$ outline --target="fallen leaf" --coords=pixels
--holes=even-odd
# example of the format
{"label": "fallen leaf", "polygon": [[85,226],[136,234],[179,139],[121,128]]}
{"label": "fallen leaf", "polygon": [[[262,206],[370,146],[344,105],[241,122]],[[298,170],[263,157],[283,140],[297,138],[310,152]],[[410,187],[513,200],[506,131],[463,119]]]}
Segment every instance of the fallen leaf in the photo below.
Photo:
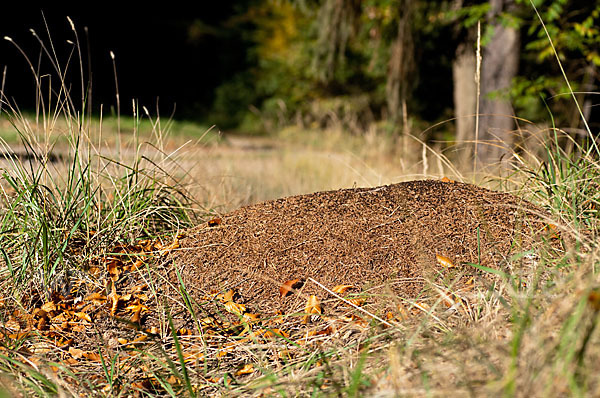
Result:
{"label": "fallen leaf", "polygon": [[289,333],[286,332],[280,329],[270,329],[265,332],[263,336],[266,338],[283,337],[289,338]]}
{"label": "fallen leaf", "polygon": [[557,240],[561,237],[559,235],[558,232],[558,228],[556,225],[552,224],[549,224],[544,228],[548,235],[550,239]]}
{"label": "fallen leaf", "polygon": [[414,314],[418,314],[419,312],[419,310],[426,313],[429,312],[429,311],[431,307],[427,303],[423,302],[418,302],[414,303],[414,308],[410,311]]}
{"label": "fallen leaf", "polygon": [[322,311],[319,300],[315,295],[311,295],[308,299],[305,309],[306,314],[303,318],[302,323],[307,324],[310,318],[313,322],[317,320]]}
{"label": "fallen leaf", "polygon": [[284,297],[291,293],[295,289],[297,289],[301,287],[303,283],[300,279],[295,279],[287,281],[283,284],[282,284],[279,290],[280,292],[280,298]]}
{"label": "fallen leaf", "polygon": [[55,303],[51,301],[50,301],[48,302],[47,302],[41,306],[41,309],[47,313],[49,313],[57,310]]}
{"label": "fallen leaf", "polygon": [[93,352],[86,352],[82,355],[90,361],[96,362],[100,362],[101,361],[101,357],[100,354]]}
{"label": "fallen leaf", "polygon": [[167,254],[173,250],[176,249],[180,247],[179,243],[179,239],[176,237],[174,237],[173,242],[167,246],[164,246],[160,245],[159,251],[159,255],[163,256]]}
{"label": "fallen leaf", "polygon": [[455,266],[451,260],[449,258],[442,255],[436,254],[437,263],[446,268],[451,268]]}
{"label": "fallen leaf", "polygon": [[246,313],[244,313],[243,316],[243,320],[248,323],[250,323],[255,322],[260,320],[260,314]]}
{"label": "fallen leaf", "polygon": [[587,298],[588,300],[589,305],[596,311],[600,311],[600,290],[596,289],[595,289],[591,291],[590,291]]}
{"label": "fallen leaf", "polygon": [[110,312],[112,316],[114,316],[118,308],[119,296],[116,292],[116,288],[114,283],[112,283],[112,289],[111,293],[107,296],[107,299],[111,301],[111,308]]}
{"label": "fallen leaf", "polygon": [[337,285],[331,290],[334,292],[341,295],[342,294],[343,294],[348,290],[355,287],[352,285]]}
{"label": "fallen leaf", "polygon": [[135,323],[139,323],[140,321],[142,309],[145,307],[142,305],[137,305],[132,316],[130,320],[130,322]]}
{"label": "fallen leaf", "polygon": [[398,304],[397,307],[400,314],[400,320],[405,320],[409,319],[409,314],[408,312],[402,304]]}
{"label": "fallen leaf", "polygon": [[141,259],[139,259],[128,268],[132,271],[134,271],[136,270],[144,264],[143,260]]}
{"label": "fallen leaf", "polygon": [[68,353],[74,358],[77,359],[81,358],[84,354],[84,352],[83,350],[72,347],[69,347]]}
{"label": "fallen leaf", "polygon": [[84,300],[86,301],[90,301],[94,304],[99,305],[103,304],[107,299],[107,297],[103,295],[98,292],[96,292],[87,296]]}
{"label": "fallen leaf", "polygon": [[214,218],[208,221],[208,226],[210,227],[214,227],[220,225],[222,223],[222,219],[217,217],[218,218]]}
{"label": "fallen leaf", "polygon": [[347,301],[357,306],[362,306],[364,304],[365,300],[364,298],[356,298],[352,299],[350,299]]}
{"label": "fallen leaf", "polygon": [[254,371],[253,364],[245,364],[241,369],[236,372],[236,376],[244,375],[253,373]]}
{"label": "fallen leaf", "polygon": [[233,299],[235,292],[231,289],[230,288],[222,297],[222,301],[226,302],[233,301]]}
{"label": "fallen leaf", "polygon": [[235,314],[241,317],[246,310],[246,308],[244,304],[239,304],[232,302],[234,301],[229,301],[224,304],[225,309],[229,312]]}
{"label": "fallen leaf", "polygon": [[117,281],[122,271],[119,266],[123,264],[120,261],[115,259],[111,259],[107,264],[106,262],[106,269],[108,273],[113,281]]}
{"label": "fallen leaf", "polygon": [[84,320],[90,323],[92,322],[91,318],[88,314],[81,312],[74,312],[74,316],[82,320]]}

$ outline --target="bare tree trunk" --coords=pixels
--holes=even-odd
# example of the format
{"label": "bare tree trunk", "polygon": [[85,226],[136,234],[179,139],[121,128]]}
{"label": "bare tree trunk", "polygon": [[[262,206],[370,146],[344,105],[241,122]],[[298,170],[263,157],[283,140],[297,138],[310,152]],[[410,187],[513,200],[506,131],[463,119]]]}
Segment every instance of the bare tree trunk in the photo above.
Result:
{"label": "bare tree trunk", "polygon": [[386,85],[386,96],[388,115],[391,121],[396,124],[402,120],[403,112],[403,103],[405,103],[408,91],[408,77],[412,70],[414,65],[414,53],[411,20],[413,5],[413,0],[402,0],[400,6],[400,16],[398,23],[397,35],[390,49],[390,58],[388,66],[388,73]]}
{"label": "bare tree trunk", "polygon": [[471,41],[459,45],[456,52],[456,57],[453,62],[454,104],[456,132],[455,138],[459,156],[461,163],[465,163],[469,161],[473,155],[473,144],[475,132],[475,119],[477,96],[477,91],[475,79],[476,67],[476,56]]}
{"label": "bare tree trunk", "polygon": [[360,0],[325,0],[318,13],[319,28],[317,45],[312,67],[321,81],[328,83],[333,80],[336,68],[341,67],[345,63],[346,47],[350,39],[354,33],[356,19],[359,14],[360,6]]}
{"label": "bare tree trunk", "polygon": [[[479,139],[486,142],[478,144],[477,151],[478,160],[481,165],[496,163],[502,159],[507,160],[506,155],[510,152],[512,141],[512,136],[511,132],[516,126],[513,116],[512,108],[509,102],[501,97],[509,87],[518,70],[520,42],[519,30],[509,26],[505,26],[497,19],[502,12],[511,12],[515,7],[514,0],[490,0],[491,7],[487,17],[489,23],[493,29],[493,35],[484,50],[482,63],[479,132]],[[489,98],[491,93],[494,98]]]}

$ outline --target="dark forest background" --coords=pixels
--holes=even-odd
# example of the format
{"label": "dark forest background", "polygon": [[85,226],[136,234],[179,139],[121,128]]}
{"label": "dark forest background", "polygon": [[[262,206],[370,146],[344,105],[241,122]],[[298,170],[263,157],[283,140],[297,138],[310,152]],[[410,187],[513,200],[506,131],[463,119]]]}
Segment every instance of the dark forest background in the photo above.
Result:
{"label": "dark forest background", "polygon": [[[410,127],[428,126],[457,116],[459,120],[444,130],[443,136],[434,138],[466,140],[472,135],[476,100],[476,46],[479,21],[482,53],[479,112],[483,114],[481,132],[518,128],[511,114],[540,123],[555,123],[575,132],[587,129],[571,96],[548,39],[533,6],[538,9],[590,127],[596,132],[600,123],[598,96],[600,53],[600,2],[587,0],[533,0],[456,0],[438,1],[416,0],[244,0],[209,3],[199,2],[195,6],[132,9],[128,11],[110,7],[38,7],[30,5],[20,11],[0,13],[0,36],[10,36],[36,64],[41,46],[28,29],[33,28],[41,38],[51,34],[56,51],[66,64],[73,46],[66,41],[75,38],[65,16],[73,19],[82,45],[85,73],[91,75],[93,110],[104,104],[105,111],[115,104],[115,84],[110,50],[115,54],[122,113],[129,113],[132,98],[161,115],[215,124],[221,129],[248,132],[271,132],[291,123],[322,128],[333,122],[358,135],[371,126],[394,133]],[[0,68],[7,67],[5,94],[22,108],[33,108],[35,88],[28,65],[13,44],[3,39],[0,45]],[[78,63],[71,60],[70,72],[77,81]],[[42,64],[40,71],[52,66]]]}

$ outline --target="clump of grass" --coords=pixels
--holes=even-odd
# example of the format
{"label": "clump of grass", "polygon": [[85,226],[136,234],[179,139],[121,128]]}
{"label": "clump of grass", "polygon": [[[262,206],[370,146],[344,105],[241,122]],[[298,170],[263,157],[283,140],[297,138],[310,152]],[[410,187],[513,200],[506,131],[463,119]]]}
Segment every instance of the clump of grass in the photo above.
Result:
{"label": "clump of grass", "polygon": [[[66,65],[62,68],[51,39],[47,43],[32,31],[41,48],[41,57],[45,57],[51,69],[50,73],[34,67],[26,54],[21,51],[29,64],[37,87],[37,108],[32,116],[23,115],[17,104],[11,103],[7,94],[1,92],[2,110],[1,117],[8,121],[20,139],[20,145],[1,143],[3,157],[0,205],[0,250],[3,265],[1,275],[4,284],[9,283],[19,293],[37,289],[38,296],[47,297],[51,287],[65,289],[69,286],[68,279],[72,272],[86,268],[92,259],[110,244],[131,242],[142,237],[152,237],[193,224],[195,215],[192,208],[195,204],[180,181],[172,177],[176,163],[162,146],[140,141],[136,135],[142,122],[138,105],[134,103],[132,125],[134,139],[129,147],[120,147],[115,150],[104,147],[101,113],[98,129],[93,123],[88,86],[84,84],[83,67],[77,32],[71,22],[75,43]],[[81,100],[75,99],[67,74],[74,51],[78,56],[81,75]],[[162,138],[159,120],[152,120],[146,111],[156,137]],[[56,80],[44,79],[48,74]],[[120,141],[119,131],[115,140]]]}
{"label": "clump of grass", "polygon": [[[34,65],[18,44],[14,43],[29,64],[36,87],[36,108],[33,114],[23,113],[4,91],[0,89],[0,118],[5,120],[20,143],[0,141],[2,156],[0,160],[0,312],[0,379],[13,381],[14,389],[9,390],[9,394],[64,395],[74,385],[92,392],[98,388],[80,374],[76,375],[62,364],[42,363],[28,355],[28,349],[45,344],[32,333],[19,334],[20,327],[11,313],[28,314],[55,293],[68,296],[85,281],[98,284],[86,270],[112,248],[121,244],[126,245],[143,238],[158,239],[195,224],[202,207],[192,199],[179,176],[186,174],[178,168],[176,158],[164,148],[164,135],[159,118],[152,119],[147,110],[133,102],[133,118],[128,118],[127,139],[122,141],[122,132],[103,128],[102,107],[98,118],[92,117],[90,84],[84,83],[83,61],[76,29],[69,18],[75,41],[66,63],[62,67],[49,32],[46,42],[31,30],[40,47],[40,65],[48,65],[50,72]],[[78,66],[81,76],[80,99],[76,99],[67,71]],[[151,127],[151,134],[143,137],[139,134],[142,125]],[[116,364],[107,364],[107,380],[113,376]],[[79,292],[81,298],[87,292]]]}

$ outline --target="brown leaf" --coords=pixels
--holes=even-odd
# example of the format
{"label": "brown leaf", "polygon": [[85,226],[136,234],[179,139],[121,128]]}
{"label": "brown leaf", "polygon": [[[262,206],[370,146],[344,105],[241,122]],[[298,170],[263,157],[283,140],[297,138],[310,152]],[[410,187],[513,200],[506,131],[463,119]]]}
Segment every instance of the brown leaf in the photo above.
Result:
{"label": "brown leaf", "polygon": [[226,310],[231,313],[235,314],[241,317],[246,310],[246,308],[244,304],[239,304],[232,302],[234,301],[229,301],[224,304]]}
{"label": "brown leaf", "polygon": [[163,256],[176,249],[180,247],[179,243],[179,239],[176,237],[174,237],[173,242],[167,246],[160,245],[159,248],[159,255]]}
{"label": "brown leaf", "polygon": [[122,264],[119,260],[115,259],[110,259],[110,260],[106,265],[106,269],[110,276],[113,281],[117,281],[119,277],[122,272],[121,268]]}
{"label": "brown leaf", "polygon": [[352,285],[337,285],[331,290],[334,292],[340,295],[344,294],[346,291],[355,287]]}
{"label": "brown leaf", "polygon": [[230,289],[222,296],[222,300],[225,302],[233,301],[233,296],[234,298],[235,292],[231,289]]}
{"label": "brown leaf", "polygon": [[68,353],[74,358],[77,359],[81,358],[84,354],[84,352],[83,350],[72,347],[69,347]]}
{"label": "brown leaf", "polygon": [[87,314],[83,312],[74,312],[74,314],[73,315],[78,318],[86,321],[90,323],[92,322],[91,317]]}
{"label": "brown leaf", "polygon": [[264,334],[264,337],[267,338],[281,337],[282,336],[288,338],[290,334],[280,329],[269,329],[271,330],[267,330]]}
{"label": "brown leaf", "polygon": [[41,309],[47,313],[49,313],[57,310],[55,303],[52,301],[51,301],[44,303],[41,307]]}
{"label": "brown leaf", "polygon": [[47,326],[46,324],[47,322],[47,318],[45,317],[41,318],[40,318],[36,327],[37,327],[38,330],[45,330]]}
{"label": "brown leaf", "polygon": [[588,303],[594,310],[595,311],[600,311],[600,290],[596,289],[590,291],[587,298],[588,299]]}
{"label": "brown leaf", "polygon": [[100,362],[101,361],[101,357],[100,354],[93,352],[84,352],[83,356],[89,360],[90,361],[96,362]]}
{"label": "brown leaf", "polygon": [[279,290],[280,292],[280,298],[284,297],[291,293],[295,289],[297,289],[301,287],[303,283],[304,282],[299,279],[295,279],[287,281],[283,284],[282,284]]}
{"label": "brown leaf", "polygon": [[260,314],[246,313],[244,313],[243,316],[243,320],[248,323],[252,323],[260,320]]}
{"label": "brown leaf", "polygon": [[254,371],[253,364],[245,364],[243,367],[236,372],[236,376],[244,375],[248,374],[252,374]]}
{"label": "brown leaf", "polygon": [[360,297],[358,298],[350,299],[347,301],[355,305],[360,307],[361,306],[365,303],[365,299]]}
{"label": "brown leaf", "polygon": [[96,292],[87,296],[84,300],[86,301],[90,301],[94,304],[99,305],[103,304],[107,299],[107,297],[103,295],[98,292]]}
{"label": "brown leaf", "polygon": [[4,324],[4,327],[12,331],[17,331],[21,330],[21,326],[17,319],[13,316],[10,316],[8,322],[7,320]]}
{"label": "brown leaf", "polygon": [[398,304],[397,306],[400,314],[400,320],[405,320],[409,319],[410,316],[408,312],[402,304]]}
{"label": "brown leaf", "polygon": [[136,270],[144,264],[144,261],[141,259],[139,259],[128,268],[132,271],[134,271]]}
{"label": "brown leaf", "polygon": [[133,323],[139,323],[140,321],[142,309],[145,307],[141,305],[137,305],[132,316],[130,320]]}
{"label": "brown leaf", "polygon": [[107,298],[111,303],[111,308],[110,312],[112,316],[114,316],[118,308],[119,296],[116,292],[116,291],[113,283],[113,291],[109,294]]}
{"label": "brown leaf", "polygon": [[320,307],[320,302],[315,295],[311,295],[308,299],[306,304],[305,311],[308,314],[303,317],[302,323],[306,324],[309,320],[315,321],[322,312],[321,305]]}
{"label": "brown leaf", "polygon": [[446,268],[451,268],[455,266],[451,260],[449,258],[442,255],[436,254],[437,263]]}
{"label": "brown leaf", "polygon": [[214,218],[208,221],[208,226],[211,227],[215,227],[222,224],[222,219],[217,217],[218,218]]}
{"label": "brown leaf", "polygon": [[561,239],[560,238],[558,231],[558,227],[556,225],[552,224],[549,224],[544,228],[547,233],[549,238],[555,240]]}

